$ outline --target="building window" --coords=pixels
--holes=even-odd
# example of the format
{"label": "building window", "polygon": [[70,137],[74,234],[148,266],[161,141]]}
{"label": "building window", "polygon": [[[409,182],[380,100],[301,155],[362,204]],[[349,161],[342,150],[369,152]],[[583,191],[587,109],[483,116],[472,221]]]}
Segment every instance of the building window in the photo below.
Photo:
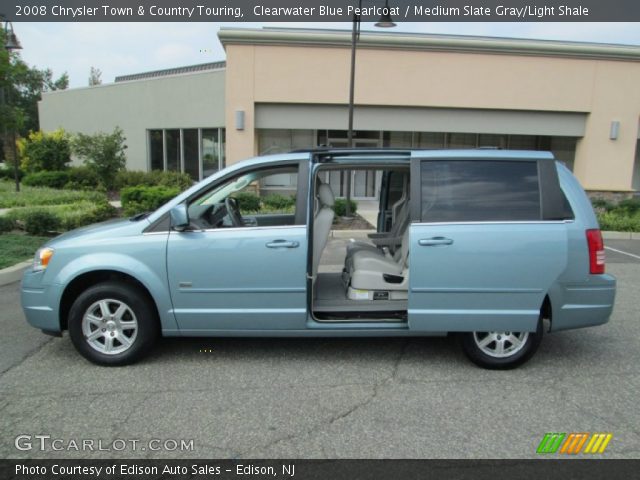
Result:
{"label": "building window", "polygon": [[166,169],[172,171],[180,171],[181,160],[180,162],[181,155],[180,142],[180,129],[172,129],[170,130],[165,130],[165,145],[166,165]]}
{"label": "building window", "polygon": [[198,136],[198,129],[184,129],[182,133],[183,143],[183,160],[184,172],[189,174],[192,179],[200,179]]}
{"label": "building window", "polygon": [[225,145],[225,128],[190,128],[188,129],[156,129],[148,130],[148,141],[149,169],[154,170],[166,170],[185,172],[194,180],[199,180],[212,174],[224,167],[225,159],[224,153]]}
{"label": "building window", "polygon": [[151,170],[164,170],[164,165],[163,130],[149,130],[149,144],[150,164]]}

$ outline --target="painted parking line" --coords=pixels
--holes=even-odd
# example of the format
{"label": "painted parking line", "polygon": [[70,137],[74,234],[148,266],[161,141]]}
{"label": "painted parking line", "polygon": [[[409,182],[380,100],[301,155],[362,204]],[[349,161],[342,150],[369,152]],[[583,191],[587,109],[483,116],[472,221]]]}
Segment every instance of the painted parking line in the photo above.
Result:
{"label": "painted parking line", "polygon": [[627,252],[617,249],[607,246],[605,246],[605,249],[621,254],[629,256],[634,258],[640,260],[640,256]]}

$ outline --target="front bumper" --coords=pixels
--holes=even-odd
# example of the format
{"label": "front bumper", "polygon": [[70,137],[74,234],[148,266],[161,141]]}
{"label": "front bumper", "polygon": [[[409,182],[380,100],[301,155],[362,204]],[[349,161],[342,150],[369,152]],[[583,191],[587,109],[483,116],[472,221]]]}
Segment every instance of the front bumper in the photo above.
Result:
{"label": "front bumper", "polygon": [[55,284],[47,284],[43,283],[44,272],[34,272],[29,269],[24,274],[21,287],[21,304],[28,323],[34,327],[53,333],[57,333],[61,331],[59,311],[60,299],[62,292],[62,286]]}

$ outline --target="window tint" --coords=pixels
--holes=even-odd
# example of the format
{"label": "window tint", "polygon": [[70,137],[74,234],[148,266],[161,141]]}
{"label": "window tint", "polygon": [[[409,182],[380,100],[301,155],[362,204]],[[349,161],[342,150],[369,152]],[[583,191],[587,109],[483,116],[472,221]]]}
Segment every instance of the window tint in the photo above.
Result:
{"label": "window tint", "polygon": [[537,163],[522,161],[455,161],[423,161],[421,168],[421,187],[422,193],[421,216],[422,222],[493,221],[515,221],[540,220],[540,197],[538,181]]}

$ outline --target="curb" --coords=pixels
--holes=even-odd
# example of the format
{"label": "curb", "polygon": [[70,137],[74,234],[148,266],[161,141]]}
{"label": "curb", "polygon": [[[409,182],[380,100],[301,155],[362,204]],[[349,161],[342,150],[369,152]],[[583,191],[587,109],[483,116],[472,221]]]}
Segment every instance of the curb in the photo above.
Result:
{"label": "curb", "polygon": [[19,263],[10,267],[5,268],[0,270],[0,286],[3,286],[12,283],[16,282],[22,279],[23,274],[24,270],[33,264],[32,260],[28,260]]}
{"label": "curb", "polygon": [[616,240],[640,240],[640,232],[628,232],[606,231],[602,232],[603,239]]}

